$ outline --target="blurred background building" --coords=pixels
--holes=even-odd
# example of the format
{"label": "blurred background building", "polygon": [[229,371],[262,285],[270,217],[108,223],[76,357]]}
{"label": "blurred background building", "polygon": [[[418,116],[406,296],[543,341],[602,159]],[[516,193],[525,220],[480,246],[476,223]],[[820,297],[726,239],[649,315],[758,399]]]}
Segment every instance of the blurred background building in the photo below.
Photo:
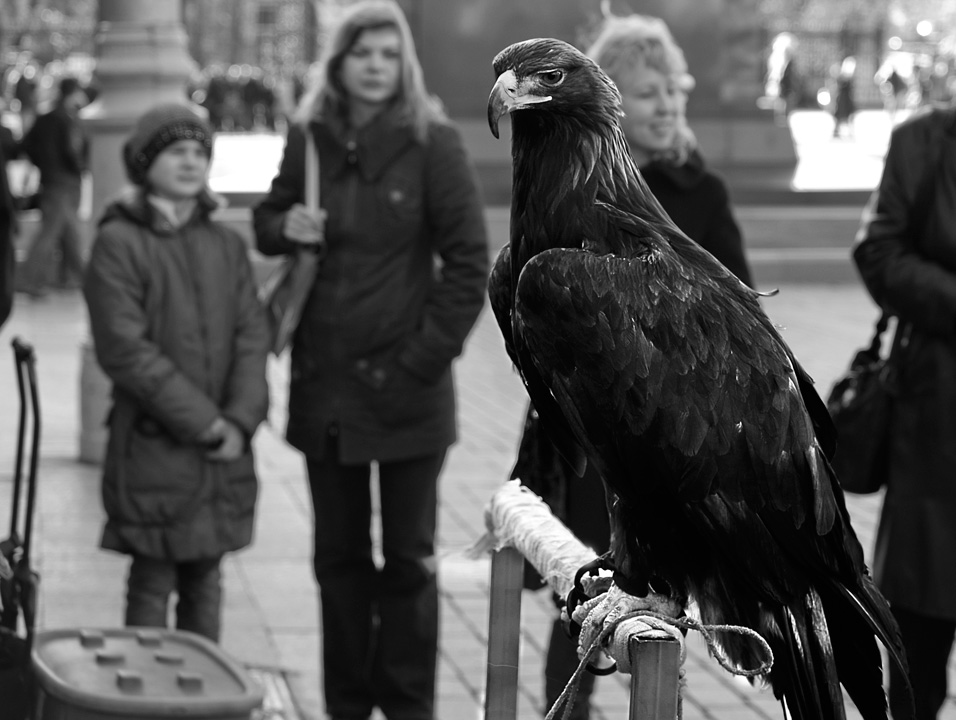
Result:
{"label": "blurred background building", "polygon": [[[791,36],[795,78],[794,108],[826,109],[834,100],[839,67],[847,57],[854,57],[856,70],[849,84],[858,109],[950,101],[954,94],[953,77],[956,0],[604,0],[400,0],[412,26],[430,89],[441,97],[453,118],[461,124],[491,202],[505,201],[508,191],[508,143],[494,143],[484,124],[485,88],[491,83],[491,58],[506,44],[532,36],[556,36],[582,46],[606,9],[618,15],[639,12],[664,17],[682,46],[697,82],[687,113],[712,165],[731,174],[736,166],[793,169],[794,158],[791,137],[773,121],[775,102],[768,79],[772,45],[783,32]],[[309,69],[321,49],[324,25],[347,0],[159,0],[178,4],[195,70],[185,92],[208,109],[212,121],[220,131],[283,133],[285,119],[301,94]],[[7,125],[42,111],[52,98],[58,76],[77,75],[95,95],[96,0],[3,0],[0,4],[0,102]]]}
{"label": "blurred background building", "polygon": [[[687,51],[693,73],[706,75],[713,64],[693,56],[702,43],[689,40],[710,37],[703,47],[712,55],[715,41],[721,46],[721,55],[732,64],[744,62],[756,87],[763,85],[772,39],[782,31],[795,36],[806,104],[813,105],[831,82],[831,68],[849,54],[857,57],[856,96],[862,106],[878,106],[883,100],[873,76],[889,60],[918,90],[927,89],[935,96],[948,94],[947,79],[954,62],[955,0],[613,0],[609,6],[614,13],[642,12],[664,16]],[[191,55],[199,67],[194,90],[206,90],[209,84],[242,85],[262,83],[283,102],[282,92],[292,92],[319,51],[323,21],[349,0],[162,0],[180,3]],[[501,47],[509,41],[550,30],[572,42],[581,42],[600,13],[600,0],[400,0],[412,24],[430,81],[455,114],[462,114],[458,101],[461,73],[476,67],[484,80],[489,76],[490,57],[473,53],[474,47]],[[5,101],[17,103],[16,86],[36,82],[41,99],[52,85],[49,78],[66,73],[92,79],[97,0],[4,0],[0,5],[0,63]],[[229,107],[226,115],[237,130],[251,127],[250,110]],[[705,81],[699,95],[715,95],[719,101],[734,102],[733,91]],[[736,9],[748,10],[738,20],[725,21]],[[228,98],[230,105],[242,104],[241,98]],[[721,24],[709,22],[721,16]]]}

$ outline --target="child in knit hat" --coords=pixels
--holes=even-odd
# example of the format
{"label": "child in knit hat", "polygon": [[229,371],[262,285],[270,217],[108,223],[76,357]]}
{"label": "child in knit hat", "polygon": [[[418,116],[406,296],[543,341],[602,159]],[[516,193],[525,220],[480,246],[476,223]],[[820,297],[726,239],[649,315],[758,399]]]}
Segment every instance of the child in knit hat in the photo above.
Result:
{"label": "child in knit hat", "polygon": [[101,547],[131,555],[125,614],[125,625],[165,627],[170,596],[176,592],[176,628],[219,639],[221,598],[220,567],[223,555],[251,543],[257,483],[250,440],[267,412],[266,360],[270,341],[264,312],[259,304],[245,242],[238,234],[210,218],[216,205],[206,183],[212,148],[212,131],[206,120],[186,104],[164,104],[147,111],[138,121],[123,149],[123,161],[134,190],[107,206],[99,223],[84,286],[97,359],[113,383],[113,406],[108,418],[109,434],[101,491],[107,517]]}

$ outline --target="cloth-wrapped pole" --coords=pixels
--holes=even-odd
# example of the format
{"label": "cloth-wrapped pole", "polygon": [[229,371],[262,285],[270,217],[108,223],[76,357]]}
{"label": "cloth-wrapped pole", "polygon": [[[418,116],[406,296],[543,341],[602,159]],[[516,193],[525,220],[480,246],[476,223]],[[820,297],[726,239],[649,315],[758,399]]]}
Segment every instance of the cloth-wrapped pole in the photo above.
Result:
{"label": "cloth-wrapped pole", "polygon": [[579,568],[597,557],[593,550],[584,545],[563,523],[554,516],[546,503],[516,480],[507,482],[495,492],[485,511],[487,534],[472,548],[471,555],[477,557],[490,550],[510,546],[516,548],[535,568],[555,593],[564,598],[572,587],[575,575]]}
{"label": "cloth-wrapped pole", "polygon": [[[559,708],[564,707],[566,718],[573,707],[580,678],[586,664],[606,670],[615,667],[622,672],[631,674],[633,661],[646,664],[648,644],[632,646],[632,640],[648,643],[673,642],[678,646],[677,656],[643,671],[647,678],[632,677],[632,693],[640,692],[643,701],[662,701],[665,707],[677,707],[676,716],[680,717],[679,687],[685,648],[680,630],[667,622],[667,618],[679,613],[681,609],[668,598],[650,593],[645,599],[628,596],[611,583],[610,577],[591,579],[585,576],[584,591],[592,597],[574,612],[575,621],[581,625],[579,653],[581,662],[545,719],[555,718]],[[596,559],[594,551],[587,547],[557,518],[540,498],[516,481],[508,481],[495,492],[485,511],[486,533],[469,552],[475,558],[489,551],[512,547],[525,557],[559,597],[565,597],[574,585],[574,578],[581,567]],[[647,610],[652,610],[656,616],[649,618]],[[489,688],[495,682],[489,674]],[[648,686],[640,690],[642,680]]]}
{"label": "cloth-wrapped pole", "polygon": [[[555,593],[564,598],[573,586],[575,576],[580,568],[597,557],[593,550],[584,545],[552,512],[542,499],[513,479],[501,486],[492,497],[485,511],[487,534],[472,548],[471,555],[476,557],[490,550],[510,546],[518,550],[532,565]],[[580,640],[592,639],[610,623],[614,625],[613,634],[603,644],[606,652],[624,673],[629,670],[627,643],[630,636],[637,635],[650,639],[678,639],[683,653],[682,635],[679,630],[656,619],[623,616],[639,609],[666,616],[676,616],[681,610],[668,598],[651,593],[645,598],[632,597],[613,587],[611,593],[606,592],[611,583],[608,577],[601,589],[592,591],[593,598],[581,608],[579,621],[584,629]],[[586,652],[586,646],[579,651]]]}

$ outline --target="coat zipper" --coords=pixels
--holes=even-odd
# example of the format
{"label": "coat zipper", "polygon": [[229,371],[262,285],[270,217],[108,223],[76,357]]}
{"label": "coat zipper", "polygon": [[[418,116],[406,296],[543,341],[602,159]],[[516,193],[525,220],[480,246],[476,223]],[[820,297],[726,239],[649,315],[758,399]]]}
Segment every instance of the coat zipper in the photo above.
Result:
{"label": "coat zipper", "polygon": [[345,207],[345,221],[343,224],[346,229],[352,229],[355,223],[356,217],[356,197],[357,191],[358,169],[357,141],[355,137],[354,131],[351,131],[346,143],[347,155],[347,163],[349,167],[346,190]]}
{"label": "coat zipper", "polygon": [[[350,130],[346,144],[347,155],[346,159],[348,167],[346,179],[343,228],[346,233],[352,230],[356,225],[358,180],[358,165],[357,142],[354,130]],[[337,316],[347,293],[348,280],[347,271],[344,267],[336,284],[336,292],[334,302],[334,309]],[[334,435],[338,434],[337,427],[341,409],[340,395],[337,391],[331,402],[330,414],[332,425],[335,429]],[[348,372],[347,362],[348,358],[338,337],[327,338],[329,345],[334,346],[334,351],[341,359],[341,365],[344,372]]]}
{"label": "coat zipper", "polygon": [[204,391],[212,397],[212,375],[209,330],[200,280],[201,273],[200,262],[197,249],[192,246],[184,227],[176,229],[177,236],[183,245],[188,259],[190,278],[193,289],[199,323],[200,334],[202,342],[205,373]]}

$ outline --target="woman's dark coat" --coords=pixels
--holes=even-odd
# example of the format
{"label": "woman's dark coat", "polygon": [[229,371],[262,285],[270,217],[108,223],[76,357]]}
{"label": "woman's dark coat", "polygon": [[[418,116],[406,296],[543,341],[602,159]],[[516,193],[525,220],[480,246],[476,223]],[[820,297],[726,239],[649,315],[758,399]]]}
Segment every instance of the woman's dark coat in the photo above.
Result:
{"label": "woman's dark coat", "polygon": [[[437,453],[457,440],[452,366],[483,305],[490,262],[482,206],[475,177],[457,130],[448,123],[432,123],[425,145],[391,113],[385,113],[350,139],[338,122],[310,123],[320,155],[321,206],[327,213],[325,232],[328,250],[293,341],[287,438],[291,444],[312,457],[322,457],[329,432],[338,434],[341,462],[393,461]],[[285,213],[294,203],[304,203],[304,132],[294,125],[290,129],[281,166],[266,198],[253,212],[259,250],[268,255],[292,252],[296,246],[281,234]]]}
{"label": "woman's dark coat", "polygon": [[[936,110],[910,119],[893,130],[881,182],[865,213],[853,256],[867,289],[879,305],[913,326],[908,347],[900,348],[900,386],[892,416],[888,488],[880,520],[873,571],[879,587],[891,603],[933,617],[956,620],[956,390],[956,130],[953,111]],[[934,197],[921,237],[912,237],[908,229],[918,187],[927,173],[936,172]]]}
{"label": "woman's dark coat", "polygon": [[258,485],[251,448],[235,462],[210,462],[197,438],[220,415],[233,421],[250,439],[269,409],[265,369],[270,338],[264,312],[258,302],[246,244],[236,233],[209,220],[212,203],[204,203],[187,223],[176,230],[139,195],[106,208],[92,251],[84,288],[98,363],[113,382],[113,405],[109,420],[110,433],[103,473],[103,499],[107,520],[102,542],[104,548],[177,562],[216,557],[251,543]]}
{"label": "woman's dark coat", "polygon": [[748,286],[753,286],[753,280],[745,255],[742,234],[734,216],[727,187],[722,179],[707,168],[701,155],[695,149],[684,164],[677,165],[661,160],[654,161],[639,169],[652,192],[678,227],[687,235],[715,257]]}

